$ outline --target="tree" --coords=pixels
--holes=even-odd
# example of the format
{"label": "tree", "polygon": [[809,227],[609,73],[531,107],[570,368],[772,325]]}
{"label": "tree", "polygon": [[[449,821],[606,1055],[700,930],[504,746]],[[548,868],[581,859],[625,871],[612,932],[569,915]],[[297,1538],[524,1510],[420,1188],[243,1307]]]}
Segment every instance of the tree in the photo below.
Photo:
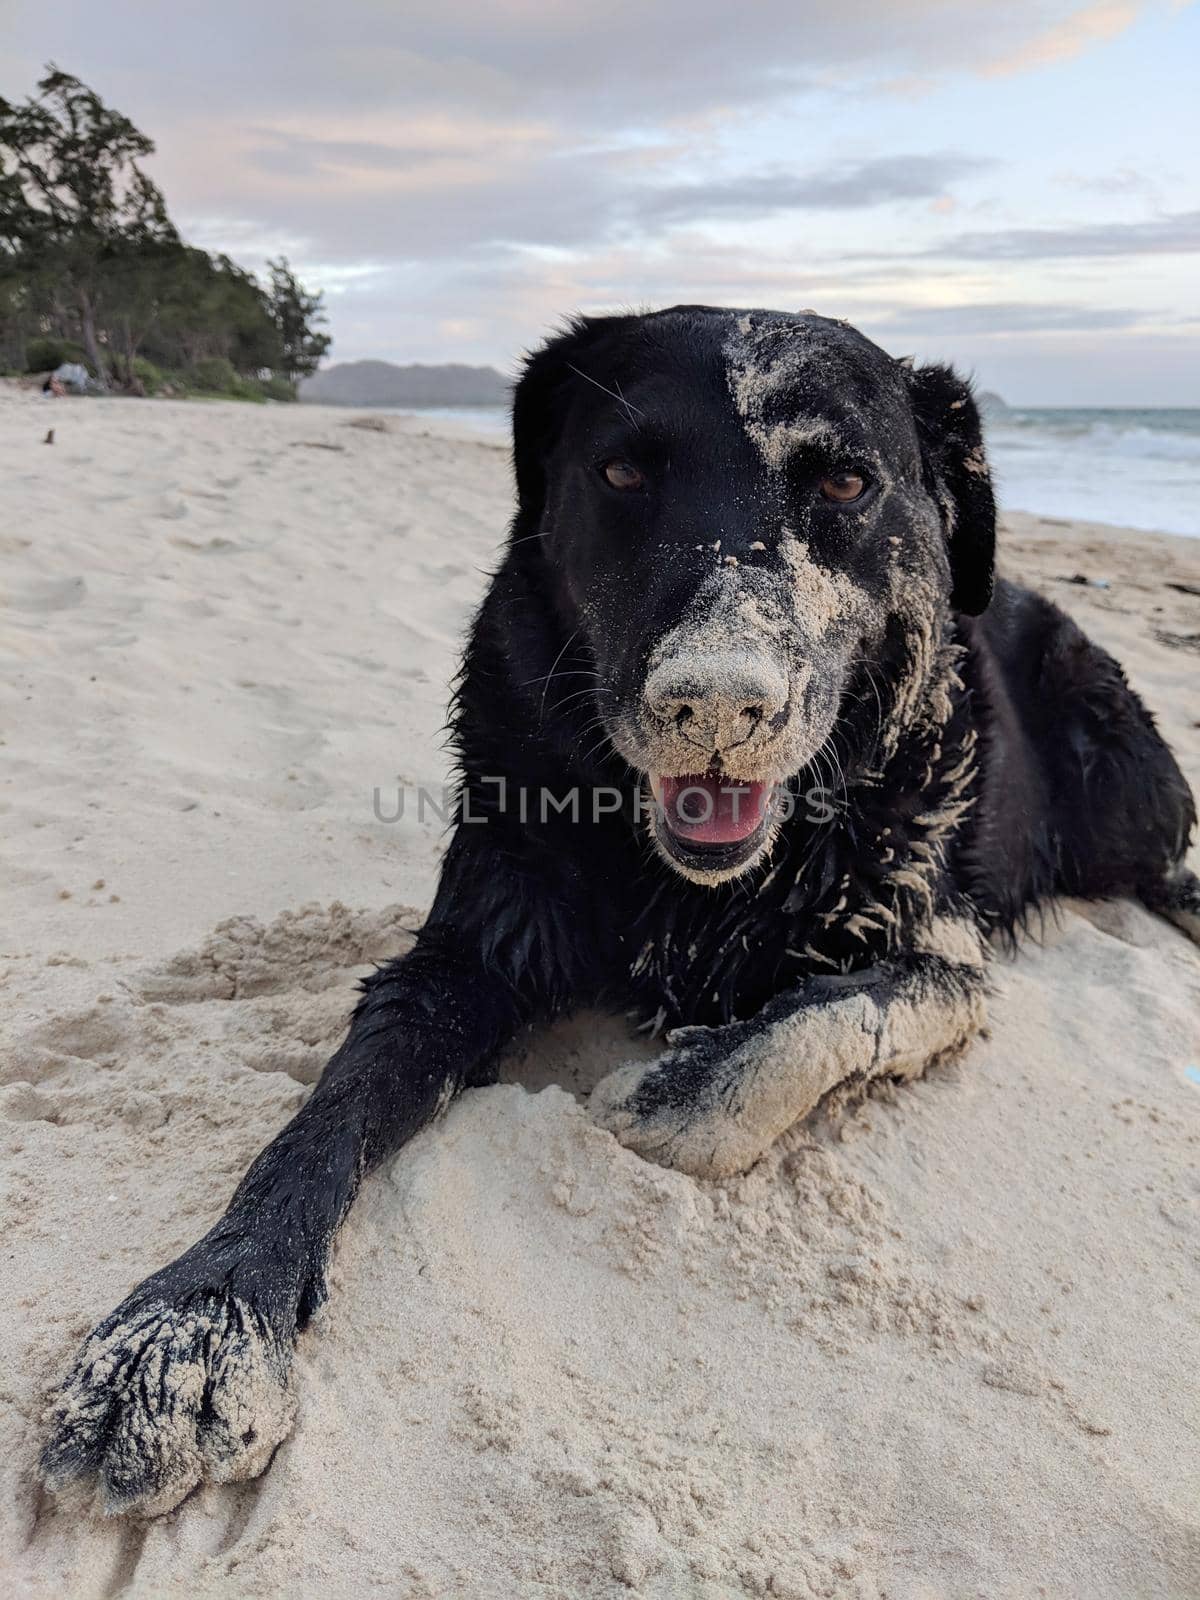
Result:
{"label": "tree", "polygon": [[155,144],[126,117],[110,108],[78,79],[51,66],[38,85],[38,96],[16,106],[0,98],[0,244],[8,273],[24,276],[32,299],[75,325],[99,384],[107,380],[99,337],[106,294],[129,297],[133,262],[148,250],[179,245],[161,193],[138,164],[153,153]]}
{"label": "tree", "polygon": [[269,297],[271,312],[282,346],[282,370],[291,381],[313,374],[332,341],[328,335],[315,331],[318,325],[326,322],[322,303],[324,294],[309,295],[298,282],[285,256],[267,264],[271,281]]}
{"label": "tree", "polygon": [[24,365],[35,351],[43,359],[55,348],[81,348],[102,387],[113,381],[128,392],[142,392],[144,380],[172,376],[185,390],[193,385],[250,398],[288,393],[296,378],[312,372],[331,341],[317,326],[325,321],[321,294],[308,294],[283,258],[270,264],[270,290],[225,255],[215,257],[185,244],[170,221],[163,196],[140,164],[155,151],[151,140],[76,78],[50,65],[32,97],[19,105],[0,99],[0,355],[6,364]]}

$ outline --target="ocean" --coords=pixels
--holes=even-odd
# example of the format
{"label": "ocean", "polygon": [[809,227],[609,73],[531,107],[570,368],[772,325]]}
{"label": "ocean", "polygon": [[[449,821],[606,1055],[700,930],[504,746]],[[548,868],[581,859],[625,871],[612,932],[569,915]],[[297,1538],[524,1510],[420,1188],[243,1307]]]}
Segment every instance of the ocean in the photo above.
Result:
{"label": "ocean", "polygon": [[[1064,518],[1077,518],[1200,537],[1200,409],[1006,408],[989,416],[986,425],[987,447],[1000,502],[1005,509]],[[410,408],[410,413],[493,438],[508,438],[508,416],[504,408]]]}
{"label": "ocean", "polygon": [[1008,509],[1067,518],[1082,518],[1137,528],[1200,536],[1200,409],[1099,409],[1012,408],[989,417],[984,427],[1000,504]]}

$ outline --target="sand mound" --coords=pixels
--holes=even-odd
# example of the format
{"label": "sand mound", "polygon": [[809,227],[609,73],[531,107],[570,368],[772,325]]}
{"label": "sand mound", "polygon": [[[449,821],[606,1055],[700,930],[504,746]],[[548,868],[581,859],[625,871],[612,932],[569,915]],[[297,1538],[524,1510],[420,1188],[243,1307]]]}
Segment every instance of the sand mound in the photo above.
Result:
{"label": "sand mound", "polygon": [[[258,1482],[197,1492],[176,1514],[147,1526],[87,1523],[36,1494],[29,1476],[44,1391],[92,1320],[211,1222],[253,1151],[294,1111],[343,1026],[363,964],[404,948],[416,919],[402,907],[362,914],[337,906],[224,922],[198,948],[155,966],[59,967],[75,1006],[10,1034],[2,1099],[10,1260],[21,1288],[19,1325],[4,1328],[6,1564],[27,1596],[331,1594],[597,1596],[870,1595],[1191,1594],[1197,1565],[1194,1373],[1195,1093],[1178,1065],[1200,1046],[1200,964],[1180,935],[1129,906],[1067,915],[1043,948],[998,971],[995,1034],[963,1063],[871,1100],[840,1122],[795,1130],[746,1178],[710,1185],[648,1165],[618,1146],[555,1081],[584,1084],[631,1043],[618,1023],[583,1018],[514,1052],[511,1082],[469,1095],[366,1187],[335,1258],[332,1301],[298,1347],[298,1427]],[[15,1012],[46,976],[29,964],[17,984]],[[1137,1039],[1113,1062],[1110,1039]]]}

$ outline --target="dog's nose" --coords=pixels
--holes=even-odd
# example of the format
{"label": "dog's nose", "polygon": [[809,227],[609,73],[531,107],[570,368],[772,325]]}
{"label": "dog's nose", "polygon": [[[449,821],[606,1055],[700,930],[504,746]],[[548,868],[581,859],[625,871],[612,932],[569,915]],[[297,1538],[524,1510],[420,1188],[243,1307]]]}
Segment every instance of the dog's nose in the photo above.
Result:
{"label": "dog's nose", "polygon": [[655,720],[673,723],[682,737],[713,752],[721,752],[748,741],[760,728],[765,731],[787,705],[788,687],[786,676],[772,663],[744,655],[712,654],[673,657],[655,667],[648,678],[644,693],[646,707]]}

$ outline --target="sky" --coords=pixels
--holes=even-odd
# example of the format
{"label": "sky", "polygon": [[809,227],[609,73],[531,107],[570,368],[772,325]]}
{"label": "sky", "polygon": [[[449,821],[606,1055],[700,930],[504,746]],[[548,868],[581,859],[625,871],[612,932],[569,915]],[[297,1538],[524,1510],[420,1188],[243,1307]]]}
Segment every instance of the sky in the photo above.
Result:
{"label": "sky", "polygon": [[22,98],[49,60],[82,78],[157,141],[150,167],[185,238],[256,269],[281,250],[326,300],[334,359],[491,363],[507,371],[566,315],[688,302],[811,309],[850,320],[893,353],[950,361],[1016,405],[1200,405],[1200,95],[1200,7],[1188,0],[986,0],[387,0],[213,0],[191,7],[144,0],[0,0],[0,96]]}

